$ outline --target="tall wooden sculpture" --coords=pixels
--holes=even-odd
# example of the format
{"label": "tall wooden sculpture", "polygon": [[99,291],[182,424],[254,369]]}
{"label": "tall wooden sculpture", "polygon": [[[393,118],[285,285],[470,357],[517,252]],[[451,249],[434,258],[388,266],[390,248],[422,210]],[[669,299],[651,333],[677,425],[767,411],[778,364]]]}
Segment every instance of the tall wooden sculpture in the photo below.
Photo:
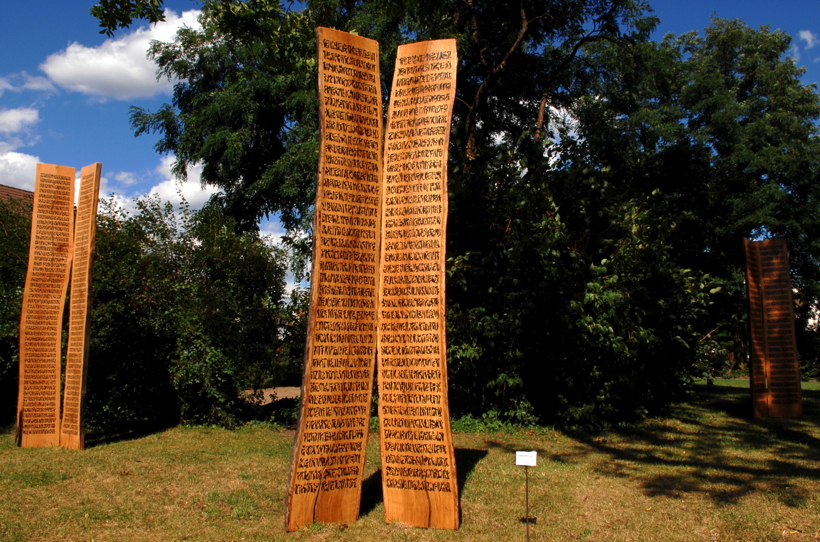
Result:
{"label": "tall wooden sculpture", "polygon": [[18,444],[23,447],[59,446],[61,363],[61,341],[62,321],[73,246],[73,205],[75,168],[37,163],[31,238],[28,267],[23,299],[20,334],[20,364],[17,418]]}
{"label": "tall wooden sculpture", "polygon": [[457,528],[459,521],[457,484],[447,402],[446,341],[444,331],[444,261],[447,203],[446,178],[450,120],[455,90],[456,53],[454,40],[417,43],[399,47],[386,137],[383,133],[378,45],[375,41],[322,27],[318,31],[321,140],[314,232],[315,238],[308,337],[300,416],[293,453],[287,499],[286,529],[292,531],[315,521],[352,522],[358,515],[375,366],[378,355],[382,467],[386,519],[422,527]]}
{"label": "tall wooden sculpture", "polygon": [[750,386],[755,417],[800,417],[802,413],[802,394],[796,345],[793,297],[786,240],[751,241],[745,238],[747,292],[749,301],[749,319],[751,331],[751,357]]}
{"label": "tall wooden sculpture", "polygon": [[101,168],[100,162],[82,168],[80,178],[80,189],[75,228],[69,311],[70,318],[66,362],[60,444],[65,447],[73,449],[83,449],[85,445],[85,432],[83,420],[84,403],[86,386],[88,351],[90,334],[92,259],[95,238]]}
{"label": "tall wooden sculpture", "polygon": [[381,177],[382,116],[378,45],[376,41],[320,27],[317,31],[318,46],[321,143],[314,229],[315,236],[307,346],[300,416],[292,459],[287,499],[286,530],[294,530],[313,522],[353,522],[358,516],[372,395],[376,349],[376,297]]}
{"label": "tall wooden sculpture", "polygon": [[455,529],[459,523],[457,483],[448,409],[445,326],[445,237],[447,213],[447,153],[455,89],[456,55],[455,40],[440,40],[399,46],[386,129],[380,265],[381,285],[379,293],[379,409],[383,488],[386,520],[398,520],[414,526]]}
{"label": "tall wooden sculpture", "polygon": [[[93,253],[101,164],[97,163],[82,169],[76,232],[74,226],[74,196],[75,168],[37,163],[31,239],[28,270],[24,292],[20,332],[20,372],[17,417],[18,444],[22,447],[57,446],[79,449],[84,448],[83,405],[84,401],[89,331],[91,279],[91,257]],[[61,339],[64,308],[72,261],[73,267],[71,290],[69,332],[62,414],[62,424],[60,417]]]}

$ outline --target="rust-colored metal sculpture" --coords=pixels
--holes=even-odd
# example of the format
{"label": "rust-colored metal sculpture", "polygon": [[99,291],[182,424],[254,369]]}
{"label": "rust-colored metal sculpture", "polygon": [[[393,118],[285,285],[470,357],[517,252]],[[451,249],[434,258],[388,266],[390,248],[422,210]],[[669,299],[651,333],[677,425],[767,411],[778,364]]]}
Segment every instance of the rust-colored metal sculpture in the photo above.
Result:
{"label": "rust-colored metal sculpture", "polygon": [[759,417],[800,417],[802,413],[802,394],[796,345],[793,297],[786,240],[752,241],[745,239],[747,293],[749,301],[749,318],[751,333],[751,354],[750,385],[754,416]]}

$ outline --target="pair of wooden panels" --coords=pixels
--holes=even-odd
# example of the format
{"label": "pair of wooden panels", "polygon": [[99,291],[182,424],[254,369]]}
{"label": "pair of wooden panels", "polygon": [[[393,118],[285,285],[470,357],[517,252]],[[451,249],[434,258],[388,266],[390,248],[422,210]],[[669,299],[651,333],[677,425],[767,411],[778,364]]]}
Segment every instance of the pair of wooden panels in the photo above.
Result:
{"label": "pair of wooden panels", "polygon": [[[31,239],[27,275],[23,299],[20,333],[20,362],[17,425],[18,444],[23,447],[62,446],[74,449],[84,448],[83,405],[87,367],[91,285],[91,261],[94,245],[101,164],[96,163],[81,169],[80,191],[75,220],[74,198],[75,186],[75,168],[37,163]],[[61,420],[60,416],[61,348],[63,315],[69,276],[71,277],[70,315]]]}
{"label": "pair of wooden panels", "polygon": [[386,124],[383,128],[378,42],[331,29],[317,28],[321,134],[309,329],[300,418],[293,453],[287,500],[286,530],[295,530],[314,522],[350,522],[358,518],[375,369],[378,362],[381,480],[387,522],[399,521],[418,527],[457,529],[459,522],[458,490],[448,411],[444,301],[445,234],[447,211],[447,157],[457,61],[454,40],[422,42],[399,46]]}

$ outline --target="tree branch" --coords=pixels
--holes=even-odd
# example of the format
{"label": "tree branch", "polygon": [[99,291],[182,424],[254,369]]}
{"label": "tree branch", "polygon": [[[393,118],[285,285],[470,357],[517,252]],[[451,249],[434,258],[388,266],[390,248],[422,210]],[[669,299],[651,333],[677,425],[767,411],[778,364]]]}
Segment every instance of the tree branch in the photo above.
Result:
{"label": "tree branch", "polygon": [[535,132],[535,141],[540,140],[545,120],[546,107],[551,83],[569,64],[577,55],[583,45],[601,40],[608,40],[612,41],[608,36],[602,35],[596,35],[599,29],[598,24],[602,18],[598,18],[595,22],[593,29],[576,43],[572,50],[563,60],[556,69],[552,71],[553,77],[549,80],[545,86],[547,90],[543,92],[540,100]]}
{"label": "tree branch", "polygon": [[[506,53],[501,62],[491,69],[489,73],[485,76],[474,97],[472,105],[469,106],[469,112],[465,121],[465,131],[468,135],[467,148],[467,155],[470,160],[475,158],[476,135],[475,130],[476,118],[476,112],[481,100],[483,94],[489,83],[492,76],[503,70],[509,57],[517,50],[528,32],[530,22],[528,19],[522,2],[520,6],[521,24],[521,28],[515,41]],[[474,11],[472,16],[473,24],[473,41],[479,46],[477,22],[475,18],[475,13]],[[483,48],[479,51],[481,60],[484,65],[490,67],[483,54]],[[470,0],[470,6],[473,7],[475,0]]]}

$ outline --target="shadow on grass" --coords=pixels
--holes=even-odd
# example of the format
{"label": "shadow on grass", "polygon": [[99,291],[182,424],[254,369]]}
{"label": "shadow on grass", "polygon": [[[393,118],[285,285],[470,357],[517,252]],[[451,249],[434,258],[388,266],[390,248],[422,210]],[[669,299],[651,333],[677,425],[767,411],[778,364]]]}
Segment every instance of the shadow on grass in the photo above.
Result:
{"label": "shadow on grass", "polygon": [[478,463],[488,455],[488,451],[481,449],[455,448],[455,457],[459,495],[463,494],[465,485],[469,476],[475,468]]}
{"label": "shadow on grass", "polygon": [[365,516],[374,510],[377,506],[383,502],[382,487],[381,468],[380,468],[363,481],[362,486],[361,500],[359,516]]}
{"label": "shadow on grass", "polygon": [[502,442],[495,440],[488,440],[484,442],[488,448],[495,449],[506,453],[513,454],[517,451],[535,451],[540,455],[548,454],[548,450],[538,447],[526,446],[522,447],[521,443],[515,442],[517,443]]}
{"label": "shadow on grass", "polygon": [[169,429],[174,426],[169,426],[165,427],[155,427],[132,431],[114,432],[102,433],[104,432],[90,432],[85,434],[85,445],[86,449],[107,444],[113,444],[116,442],[122,442],[139,439],[160,433]]}
{"label": "shadow on grass", "polygon": [[[795,478],[820,482],[820,391],[804,390],[804,416],[800,419],[753,419],[748,389],[717,385],[701,385],[696,387],[698,399],[677,406],[673,415],[667,420],[649,420],[637,427],[605,437],[580,437],[575,439],[589,448],[558,459],[571,462],[586,461],[600,474],[612,477],[630,477],[639,481],[647,495],[681,498],[688,494],[701,493],[717,504],[733,504],[751,493],[764,493],[791,507],[804,507],[811,497]],[[592,450],[604,455],[602,461],[588,456]]]}
{"label": "shadow on grass", "polygon": [[[102,445],[125,441],[135,440],[165,431],[174,426],[155,426],[155,427],[119,432],[103,432],[90,430],[86,433],[85,446],[87,449]],[[0,427],[0,435],[14,437],[16,429],[14,425]]]}
{"label": "shadow on grass", "polygon": [[455,448],[455,456],[459,497],[459,523],[463,522],[463,507],[461,501],[465,485],[470,475],[478,463],[488,455],[488,451],[483,449]]}
{"label": "shadow on grass", "polygon": [[[488,451],[481,449],[455,448],[454,452],[455,456],[457,476],[458,480],[459,496],[463,494],[466,482],[470,474],[481,460],[488,455]],[[381,470],[380,468],[363,481],[360,511],[360,516],[365,516],[374,510],[379,504],[383,502]]]}

